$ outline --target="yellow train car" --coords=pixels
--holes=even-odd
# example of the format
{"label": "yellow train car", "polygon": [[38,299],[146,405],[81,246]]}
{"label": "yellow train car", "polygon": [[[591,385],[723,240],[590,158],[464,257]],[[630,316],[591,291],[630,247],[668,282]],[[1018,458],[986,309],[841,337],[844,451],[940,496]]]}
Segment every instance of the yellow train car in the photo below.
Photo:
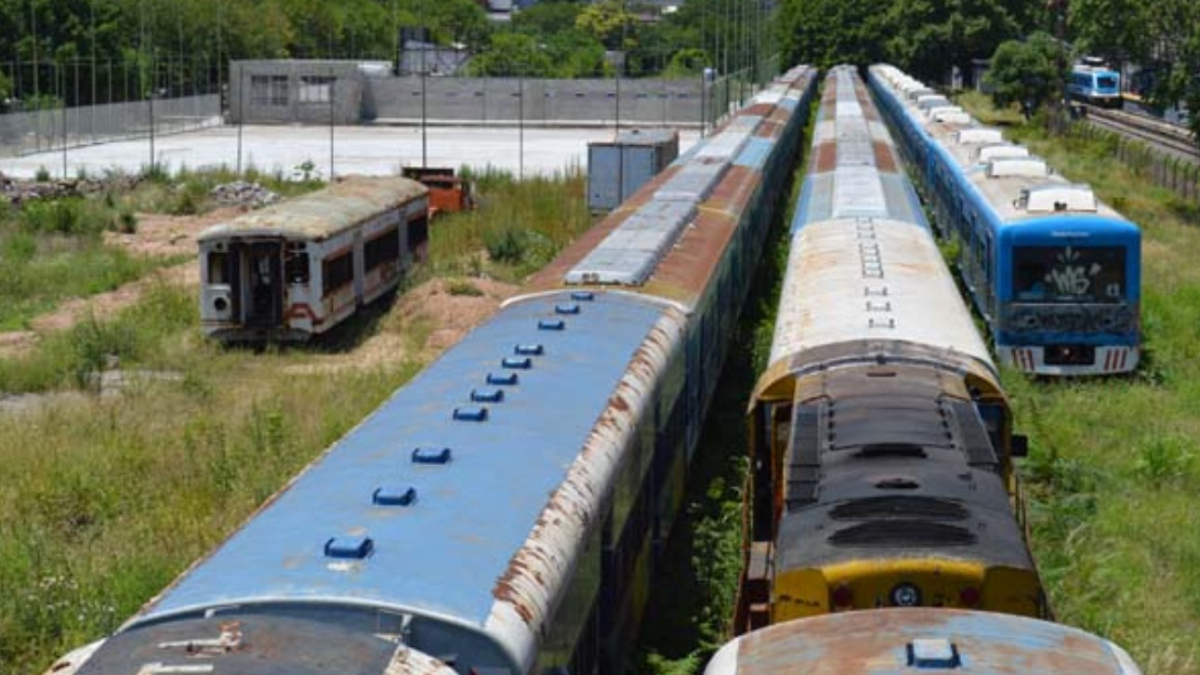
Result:
{"label": "yellow train car", "polygon": [[933,238],[919,201],[901,166],[893,144],[859,76],[850,68],[837,68],[827,78],[815,131],[811,165],[797,206],[770,361],[753,394],[748,409],[753,467],[748,504],[749,537],[737,624],[743,630],[790,619],[853,609],[930,606],[982,609],[1036,617],[1049,615],[1040,580],[1026,543],[1023,502],[1012,459],[1024,453],[1024,439],[1013,433],[1011,414],[993,362]]}

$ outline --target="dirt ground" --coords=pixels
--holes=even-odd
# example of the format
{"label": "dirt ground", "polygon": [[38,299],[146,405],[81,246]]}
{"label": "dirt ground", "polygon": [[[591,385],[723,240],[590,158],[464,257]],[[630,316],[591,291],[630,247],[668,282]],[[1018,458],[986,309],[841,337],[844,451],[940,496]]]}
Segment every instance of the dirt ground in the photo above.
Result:
{"label": "dirt ground", "polygon": [[432,279],[400,296],[386,316],[382,318],[377,333],[346,352],[315,356],[310,363],[289,367],[288,372],[296,374],[324,373],[350,368],[362,369],[401,363],[409,359],[428,361],[459,341],[472,329],[494,314],[502,302],[516,293],[520,287],[488,279],[472,279],[466,280],[483,294],[479,296],[450,293],[448,280]]}
{"label": "dirt ground", "polygon": [[[501,302],[516,293],[519,287],[487,279],[469,279],[481,295],[451,294],[446,280],[434,279],[414,288],[398,298],[388,314],[380,319],[377,333],[346,351],[314,356],[311,363],[293,367],[296,373],[326,372],[348,368],[366,368],[411,359],[428,360],[459,341],[466,333],[495,312]],[[31,330],[0,332],[0,358],[19,357],[36,345],[41,336],[70,328],[89,315],[103,316],[112,314],[136,303],[147,289],[164,282],[194,288],[199,286],[199,267],[194,257],[180,264],[160,269],[148,276],[111,291],[86,298],[76,298],[65,301],[52,311],[30,320]],[[195,256],[198,236],[204,229],[237,216],[246,209],[227,207],[197,216],[173,216],[139,213],[137,231],[131,234],[107,233],[106,241],[136,254],[160,257]]]}

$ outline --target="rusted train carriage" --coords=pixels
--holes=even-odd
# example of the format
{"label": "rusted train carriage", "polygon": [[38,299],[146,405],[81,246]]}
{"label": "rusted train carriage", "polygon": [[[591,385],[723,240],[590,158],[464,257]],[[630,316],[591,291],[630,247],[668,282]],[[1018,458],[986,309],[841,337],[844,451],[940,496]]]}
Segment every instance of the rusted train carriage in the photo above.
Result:
{"label": "rusted train carriage", "polygon": [[225,341],[304,340],[325,332],[354,314],[358,309],[396,288],[411,263],[426,256],[428,196],[426,187],[410,179],[356,177],[339,182],[311,194],[247,214],[205,230],[199,238],[201,277],[201,322],[204,333]]}
{"label": "rusted train carriage", "polygon": [[793,224],[789,256],[768,368],[753,391],[749,409],[754,464],[747,566],[737,620],[743,630],[804,616],[883,606],[956,606],[1039,616],[1047,613],[1040,581],[1025,543],[1012,456],[1021,452],[995,368],[933,240],[920,205],[862,82],[852,68],[840,67],[827,76],[809,166]]}
{"label": "rusted train carriage", "polygon": [[500,310],[338,442],[220,546],[148,604],[110,639],[64,658],[56,673],[137,672],[153,662],[168,667],[194,665],[188,645],[218,645],[227,631],[247,646],[330,643],[318,658],[311,649],[257,650],[252,660],[237,650],[213,650],[206,662],[217,673],[304,672],[304,668],[375,675],[413,672],[412,655],[422,652],[462,674],[619,673],[647,600],[650,575],[681,500],[683,477],[765,230],[780,201],[785,175],[790,172],[814,83],[811,70],[800,68],[778,79],[702,146],[640,191],[628,208],[610,215]]}

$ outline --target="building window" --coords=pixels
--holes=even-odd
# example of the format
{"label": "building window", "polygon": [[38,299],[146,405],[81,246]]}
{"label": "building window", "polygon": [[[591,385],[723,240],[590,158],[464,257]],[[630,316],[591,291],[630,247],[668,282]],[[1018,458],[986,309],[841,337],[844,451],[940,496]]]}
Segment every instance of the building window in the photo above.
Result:
{"label": "building window", "polygon": [[289,84],[287,76],[265,75],[253,75],[251,79],[251,104],[255,106],[274,106],[283,107],[289,105]]}
{"label": "building window", "polygon": [[348,251],[339,256],[325,261],[323,268],[323,286],[324,294],[328,295],[351,283],[354,278],[353,255]]}
{"label": "building window", "polygon": [[323,103],[327,104],[331,101],[332,91],[337,78],[330,76],[301,76],[297,100],[302,104],[312,104]]}
{"label": "building window", "polygon": [[394,263],[400,259],[400,239],[398,226],[365,243],[364,249],[365,270],[370,271],[386,263]]}

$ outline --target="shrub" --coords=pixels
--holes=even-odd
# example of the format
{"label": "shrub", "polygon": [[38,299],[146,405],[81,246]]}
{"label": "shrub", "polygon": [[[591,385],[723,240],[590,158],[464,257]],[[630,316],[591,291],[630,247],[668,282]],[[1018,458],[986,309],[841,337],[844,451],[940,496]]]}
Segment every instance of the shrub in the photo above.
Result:
{"label": "shrub", "polygon": [[447,287],[448,293],[453,296],[465,296],[478,297],[484,295],[483,291],[476,287],[473,283],[468,280],[460,279],[455,279],[448,282]]}

